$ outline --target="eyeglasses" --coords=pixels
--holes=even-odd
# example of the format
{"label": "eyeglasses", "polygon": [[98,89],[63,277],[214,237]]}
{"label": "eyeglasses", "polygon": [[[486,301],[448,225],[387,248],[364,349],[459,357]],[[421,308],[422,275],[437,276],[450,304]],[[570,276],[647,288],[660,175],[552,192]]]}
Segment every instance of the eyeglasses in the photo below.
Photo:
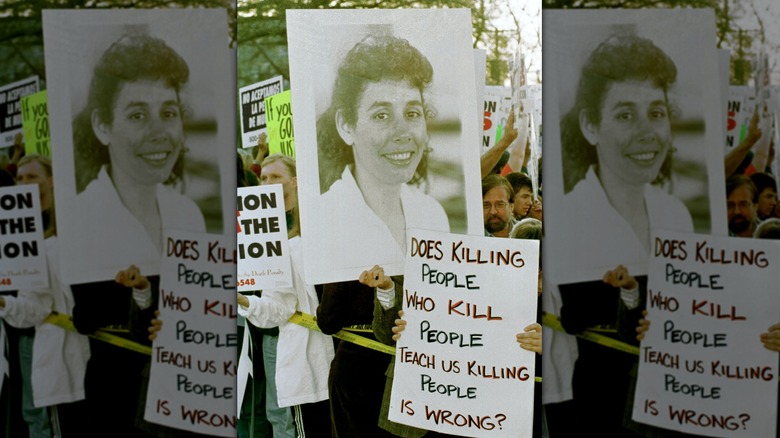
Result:
{"label": "eyeglasses", "polygon": [[508,203],[501,201],[500,201],[493,204],[486,202],[483,203],[483,209],[485,212],[489,211],[493,208],[498,211],[504,211],[509,205]]}

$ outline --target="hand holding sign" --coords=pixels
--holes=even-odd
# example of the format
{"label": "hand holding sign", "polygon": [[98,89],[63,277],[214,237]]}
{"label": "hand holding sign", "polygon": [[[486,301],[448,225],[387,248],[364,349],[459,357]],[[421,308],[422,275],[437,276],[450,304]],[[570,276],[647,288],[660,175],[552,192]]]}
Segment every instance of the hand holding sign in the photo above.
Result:
{"label": "hand holding sign", "polygon": [[140,269],[135,265],[131,265],[127,270],[119,271],[116,275],[115,282],[127,287],[130,287],[141,290],[146,289],[150,286],[148,278],[141,274]]}
{"label": "hand holding sign", "polygon": [[532,323],[524,328],[524,332],[516,334],[516,339],[521,348],[542,355],[542,326],[538,323]]}
{"label": "hand holding sign", "polygon": [[374,267],[369,270],[362,272],[359,277],[359,282],[370,287],[382,289],[389,289],[394,286],[392,279],[384,274],[384,269],[376,264]]}
{"label": "hand holding sign", "polygon": [[773,325],[769,327],[768,332],[760,334],[760,338],[762,343],[764,347],[772,351],[780,352],[780,323]]}

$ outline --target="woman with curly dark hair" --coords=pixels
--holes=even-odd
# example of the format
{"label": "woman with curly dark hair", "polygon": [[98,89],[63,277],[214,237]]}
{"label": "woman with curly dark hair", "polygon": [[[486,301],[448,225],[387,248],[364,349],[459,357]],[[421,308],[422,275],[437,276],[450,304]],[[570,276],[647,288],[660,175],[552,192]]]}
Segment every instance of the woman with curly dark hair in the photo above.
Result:
{"label": "woman with curly dark hair", "polygon": [[[103,260],[118,270],[133,264],[159,260],[163,251],[162,228],[167,227],[205,232],[205,223],[198,205],[173,187],[182,180],[184,158],[186,151],[183,121],[189,112],[179,96],[189,77],[189,68],[184,59],[162,40],[146,35],[125,35],[117,40],[103,53],[94,69],[86,105],[73,121],[74,161],[77,178],[76,201],[81,211],[102,211],[80,223],[77,232],[84,242],[116,240],[116,231],[120,229],[128,245],[103,246],[85,245],[88,251],[97,251],[90,260]],[[107,251],[108,247],[116,247],[121,251]]]}
{"label": "woman with curly dark hair", "polygon": [[[319,218],[329,235],[321,242],[334,267],[365,267],[369,264],[402,260],[406,243],[406,229],[410,227],[449,231],[449,223],[445,211],[436,200],[419,189],[420,184],[426,182],[429,148],[427,121],[433,112],[426,103],[424,92],[433,80],[433,70],[429,60],[406,40],[388,35],[369,35],[355,45],[339,66],[330,106],[317,120],[318,155],[322,204],[329,207]],[[367,260],[365,254],[355,251],[356,245],[372,249],[371,260]]]}

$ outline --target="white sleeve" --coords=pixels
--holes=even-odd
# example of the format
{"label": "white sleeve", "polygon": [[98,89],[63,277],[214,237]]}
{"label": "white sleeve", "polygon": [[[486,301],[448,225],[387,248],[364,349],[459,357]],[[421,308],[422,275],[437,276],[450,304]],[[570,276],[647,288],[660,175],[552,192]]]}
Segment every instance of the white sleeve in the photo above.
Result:
{"label": "white sleeve", "polygon": [[0,309],[0,315],[9,325],[19,328],[24,328],[33,327],[42,323],[45,319],[52,311],[54,305],[53,292],[49,289],[42,289],[38,290],[24,290],[20,291],[17,297],[8,296],[4,297],[6,303],[5,307]]}
{"label": "white sleeve", "polygon": [[636,309],[640,303],[640,298],[639,291],[638,287],[631,289],[620,289],[620,295],[621,299],[627,308],[630,310]]}
{"label": "white sleeve", "polygon": [[376,292],[376,297],[380,304],[383,309],[388,310],[394,307],[395,303],[395,283],[392,284],[394,285],[387,289],[382,289],[378,287],[375,288]]}
{"label": "white sleeve", "polygon": [[239,305],[238,308],[238,314],[245,318],[252,324],[261,328],[271,328],[279,326],[288,320],[296,312],[297,298],[295,292],[289,289],[263,291],[262,296],[246,296],[249,300],[249,307],[245,308]]}

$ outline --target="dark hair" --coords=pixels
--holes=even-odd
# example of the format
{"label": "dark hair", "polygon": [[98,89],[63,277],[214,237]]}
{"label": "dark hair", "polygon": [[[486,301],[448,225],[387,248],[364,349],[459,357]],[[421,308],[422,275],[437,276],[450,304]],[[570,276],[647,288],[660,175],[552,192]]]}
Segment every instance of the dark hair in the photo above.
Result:
{"label": "dark hair", "polygon": [[[368,83],[389,80],[405,81],[411,86],[419,90],[422,98],[423,91],[432,82],[433,70],[427,58],[406,40],[388,35],[369,35],[356,44],[347,54],[338,69],[330,106],[317,120],[317,135],[320,182],[320,192],[324,193],[340,176],[346,166],[353,165],[355,161],[351,147],[342,140],[336,128],[336,114],[340,110],[346,123],[353,125],[357,122],[357,108]],[[426,149],[411,181],[415,183],[425,179],[427,175],[427,149]],[[426,119],[431,113],[426,109]]]}
{"label": "dark hair", "polygon": [[756,188],[756,186],[750,178],[742,174],[735,174],[727,177],[726,183],[727,197],[735,190],[740,187],[745,186],[752,194],[751,198],[753,203],[756,204],[758,203],[758,197],[759,193]]}
{"label": "dark hair", "polygon": [[[96,111],[101,121],[109,124],[113,123],[113,108],[122,86],[128,82],[164,80],[165,84],[175,90],[178,98],[181,90],[189,79],[189,69],[184,59],[162,40],[146,35],[125,35],[113,43],[103,54],[95,67],[90,84],[87,103],[84,109],[78,114],[73,123],[74,158],[77,180],[77,193],[83,191],[91,180],[95,179],[101,167],[110,163],[110,157],[107,149],[94,134],[91,121],[92,113]],[[182,178],[185,148],[181,148],[179,155],[166,184],[173,184]],[[188,109],[179,102],[182,116],[188,115]]]}
{"label": "dark hair", "polygon": [[518,192],[523,188],[527,188],[533,192],[532,181],[529,176],[523,173],[519,172],[512,172],[504,176],[511,185],[516,194]]}
{"label": "dark hair", "polygon": [[485,177],[482,181],[482,194],[483,198],[489,191],[496,187],[503,187],[508,195],[508,200],[511,204],[513,202],[515,193],[513,188],[506,178],[500,175],[496,174],[492,174]]}
{"label": "dark hair", "polygon": [[[568,193],[583,178],[591,165],[599,165],[596,150],[582,134],[579,119],[580,114],[583,110],[589,122],[599,125],[603,102],[611,84],[615,82],[650,80],[657,87],[663,90],[665,96],[676,80],[677,70],[673,61],[650,40],[629,34],[613,34],[604,41],[591,53],[582,69],[574,106],[561,120],[561,135],[564,184],[564,193]],[[671,178],[672,151],[669,151],[653,184],[661,184]],[[666,100],[670,116],[676,113]]]}
{"label": "dark hair", "polygon": [[754,184],[756,188],[756,192],[759,196],[764,190],[768,188],[777,193],[777,185],[775,179],[769,174],[761,172],[750,174],[750,178]]}

